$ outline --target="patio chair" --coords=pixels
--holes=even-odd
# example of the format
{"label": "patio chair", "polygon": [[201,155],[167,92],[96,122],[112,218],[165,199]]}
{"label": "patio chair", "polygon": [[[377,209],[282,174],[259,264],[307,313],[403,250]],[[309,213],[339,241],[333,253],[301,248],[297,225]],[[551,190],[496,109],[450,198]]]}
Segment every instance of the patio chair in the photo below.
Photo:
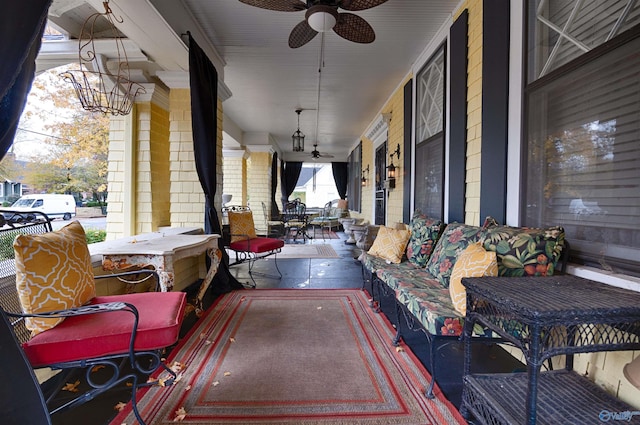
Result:
{"label": "patio chair", "polygon": [[[254,288],[257,286],[253,275],[257,274],[276,279],[280,279],[282,276],[277,264],[277,255],[285,244],[281,239],[265,237],[258,237],[256,233],[252,212],[248,206],[230,206],[223,208],[223,214],[226,213],[229,223],[229,235],[227,248],[235,252],[236,261],[228,265],[231,266],[245,262],[249,263],[248,270],[252,283],[248,285]],[[265,258],[274,255],[274,263],[278,276],[270,275],[258,272],[253,270],[256,260]]]}
{"label": "patio chair", "polygon": [[[21,363],[8,362],[5,366],[21,372],[24,379],[3,380],[3,386],[25,386],[25,397],[16,404],[33,412],[16,413],[16,423],[48,423],[50,415],[76,407],[121,384],[131,385],[131,407],[139,423],[145,424],[137,409],[136,395],[139,388],[157,384],[147,382],[147,376],[158,370],[162,372],[161,381],[163,385],[171,385],[177,375],[161,361],[161,351],[177,342],[184,313],[186,294],[181,292],[147,292],[122,295],[96,296],[94,279],[141,274],[158,275],[152,270],[127,272],[116,275],[94,276],[84,231],[79,222],[75,221],[59,230],[41,234],[20,234],[15,239],[15,279],[12,292],[8,275],[3,278],[0,298],[1,316],[1,346],[11,352],[14,358],[21,356],[28,361],[31,368],[49,368],[62,371],[45,383],[48,389],[44,395],[32,387],[34,380],[33,371],[29,375]],[[89,388],[83,393],[68,393],[74,397],[56,398],[70,377],[79,372],[83,373]],[[37,414],[38,420],[19,419],[30,413]],[[15,353],[16,341],[21,348],[22,353]],[[11,326],[13,336],[6,332],[7,323]],[[5,394],[12,389],[2,388],[3,403]],[[22,397],[22,392],[14,388],[15,395]],[[21,312],[14,310],[16,303],[20,305]]]}
{"label": "patio chair", "polygon": [[263,202],[261,202],[262,206],[263,214],[265,222],[267,227],[266,232],[266,236],[276,238],[280,237],[283,233],[284,227],[282,220],[272,220],[268,211],[266,204]]}
{"label": "patio chair", "polygon": [[334,227],[339,229],[340,225],[339,219],[342,218],[342,213],[336,207],[332,206],[337,204],[338,200],[334,200],[326,203],[321,211],[320,215],[312,219],[309,224],[313,227],[313,233],[314,239],[316,236],[316,228],[320,227],[322,234],[323,241],[325,238],[324,236],[325,228],[329,233],[332,232]]}
{"label": "patio chair", "polygon": [[303,244],[308,239],[312,239],[307,232],[308,224],[309,226],[308,216],[306,212],[306,205],[299,200],[301,199],[296,199],[293,201],[286,203],[283,215],[283,220],[285,232],[285,239],[296,241],[298,237],[302,238]]}

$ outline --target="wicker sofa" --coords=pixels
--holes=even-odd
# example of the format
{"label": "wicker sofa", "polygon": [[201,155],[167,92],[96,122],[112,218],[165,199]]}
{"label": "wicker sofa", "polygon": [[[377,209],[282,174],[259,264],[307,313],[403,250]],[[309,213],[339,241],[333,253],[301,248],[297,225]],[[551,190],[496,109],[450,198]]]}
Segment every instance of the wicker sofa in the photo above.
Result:
{"label": "wicker sofa", "polygon": [[[409,225],[410,237],[406,249],[406,255],[399,264],[369,253],[362,256],[364,286],[372,296],[372,307],[380,309],[381,300],[393,297],[395,303],[391,319],[398,331],[393,342],[397,345],[402,337],[400,319],[405,319],[410,329],[420,329],[430,342],[430,356],[432,377],[435,381],[436,370],[434,362],[436,348],[444,342],[459,338],[463,330],[464,314],[455,307],[450,289],[450,279],[457,260],[470,245],[479,244],[488,252],[496,252],[497,276],[544,276],[554,274],[559,264],[563,269],[568,251],[564,237],[564,230],[560,227],[537,229],[500,226],[490,216],[481,227],[457,223],[445,224],[439,220],[431,219],[416,211]],[[433,380],[427,391],[427,396],[432,396]]]}

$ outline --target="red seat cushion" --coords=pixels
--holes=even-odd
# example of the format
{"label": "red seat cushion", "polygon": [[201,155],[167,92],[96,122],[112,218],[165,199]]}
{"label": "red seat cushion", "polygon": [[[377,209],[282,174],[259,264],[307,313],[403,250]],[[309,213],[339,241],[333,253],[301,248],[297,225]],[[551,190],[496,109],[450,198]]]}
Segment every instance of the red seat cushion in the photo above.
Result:
{"label": "red seat cushion", "polygon": [[237,251],[245,251],[255,253],[262,253],[271,251],[280,248],[284,247],[284,241],[274,238],[253,238],[253,239],[238,241],[234,242],[229,245],[230,249]]}
{"label": "red seat cushion", "polygon": [[[111,312],[69,317],[55,327],[39,334],[23,344],[23,348],[32,366],[36,368],[52,364],[124,353],[128,351],[134,315],[127,311]],[[134,305],[139,311],[139,322],[135,345],[136,351],[153,350],[169,346],[177,341],[184,313],[186,293],[181,292],[133,293],[131,294],[95,297],[91,300],[90,305],[111,302],[126,302]]]}

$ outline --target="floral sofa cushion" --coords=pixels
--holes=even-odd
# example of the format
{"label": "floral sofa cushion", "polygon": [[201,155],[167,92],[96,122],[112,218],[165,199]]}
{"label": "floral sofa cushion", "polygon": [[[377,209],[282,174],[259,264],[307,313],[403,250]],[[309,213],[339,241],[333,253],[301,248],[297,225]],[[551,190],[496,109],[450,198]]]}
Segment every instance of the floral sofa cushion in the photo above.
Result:
{"label": "floral sofa cushion", "polygon": [[433,278],[425,269],[418,268],[409,262],[402,262],[404,263],[386,265],[382,268],[376,269],[376,275],[388,286],[395,291],[397,291],[403,288],[422,287],[426,287],[432,285]]}
{"label": "floral sofa cushion", "polygon": [[420,323],[431,335],[459,336],[462,332],[463,328],[464,318],[455,309],[451,301],[448,289],[443,287],[437,280],[431,280],[432,284],[421,288],[412,287],[406,287],[397,292],[396,298]]}
{"label": "floral sofa cushion", "polygon": [[484,228],[454,222],[448,225],[439,239],[426,265],[426,270],[446,288],[449,286],[449,279],[456,259],[470,244],[481,241],[484,236]]}
{"label": "floral sofa cushion", "polygon": [[550,227],[545,229],[502,226],[487,228],[484,244],[486,250],[496,252],[498,263],[498,276],[548,276],[553,275],[565,244],[564,239],[565,233],[562,227]]}
{"label": "floral sofa cushion", "polygon": [[444,223],[440,220],[426,217],[420,210],[416,210],[410,222],[409,227],[411,235],[406,251],[406,255],[409,261],[417,267],[424,268],[440,235],[444,229]]}

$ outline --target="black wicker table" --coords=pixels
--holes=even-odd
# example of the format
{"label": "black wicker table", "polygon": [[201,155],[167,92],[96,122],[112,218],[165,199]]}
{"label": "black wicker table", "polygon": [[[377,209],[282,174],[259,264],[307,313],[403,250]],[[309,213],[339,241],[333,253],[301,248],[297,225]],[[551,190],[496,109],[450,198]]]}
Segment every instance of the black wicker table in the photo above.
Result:
{"label": "black wicker table", "polygon": [[[640,424],[640,412],[573,372],[573,354],[599,351],[640,350],[640,293],[569,275],[550,277],[501,277],[467,278],[462,280],[467,292],[467,313],[463,336],[465,343],[465,370],[462,411],[466,416],[470,411],[480,423],[497,424],[597,424],[609,421]],[[527,364],[527,373],[484,375],[470,375],[470,359],[473,327],[477,324],[488,327],[506,342],[511,343],[522,351]],[[540,372],[545,360],[560,355],[566,355],[565,370]]]}

